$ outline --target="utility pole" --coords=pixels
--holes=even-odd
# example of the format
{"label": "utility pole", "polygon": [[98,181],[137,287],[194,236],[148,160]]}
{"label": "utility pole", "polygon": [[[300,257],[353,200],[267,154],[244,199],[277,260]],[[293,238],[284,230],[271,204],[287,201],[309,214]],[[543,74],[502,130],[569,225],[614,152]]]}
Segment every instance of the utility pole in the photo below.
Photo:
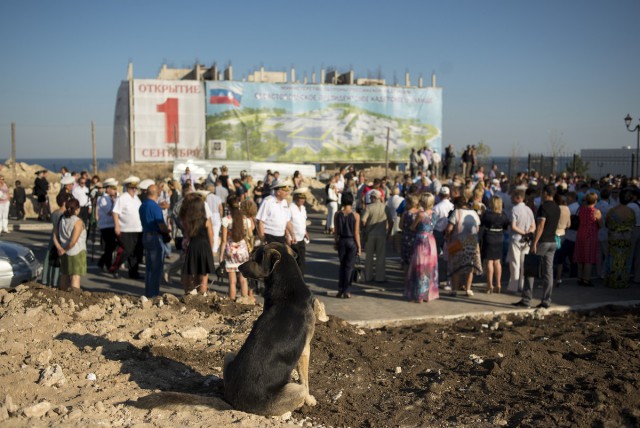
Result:
{"label": "utility pole", "polygon": [[11,153],[12,167],[13,181],[15,181],[16,177],[16,126],[15,122],[12,122],[11,127]]}
{"label": "utility pole", "polygon": [[93,120],[91,123],[92,146],[93,171],[93,175],[97,175],[98,173],[98,168],[96,151],[95,130],[95,123]]}
{"label": "utility pole", "polygon": [[386,142],[385,159],[385,176],[388,176],[389,156],[389,149],[390,131],[390,127],[387,127],[387,138]]}

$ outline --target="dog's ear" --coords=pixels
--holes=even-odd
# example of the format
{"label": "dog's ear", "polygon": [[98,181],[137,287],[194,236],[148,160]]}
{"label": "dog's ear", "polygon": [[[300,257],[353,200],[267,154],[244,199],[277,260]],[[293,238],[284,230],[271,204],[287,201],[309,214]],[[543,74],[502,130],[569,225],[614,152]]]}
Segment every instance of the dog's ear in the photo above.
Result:
{"label": "dog's ear", "polygon": [[251,259],[238,267],[243,276],[254,279],[263,279],[267,277],[271,274],[278,263],[280,262],[281,256],[280,252],[268,246],[260,247],[253,252]]}
{"label": "dog's ear", "polygon": [[278,250],[271,248],[265,248],[263,253],[262,260],[262,269],[265,273],[265,277],[270,276],[276,266],[280,261],[282,256]]}

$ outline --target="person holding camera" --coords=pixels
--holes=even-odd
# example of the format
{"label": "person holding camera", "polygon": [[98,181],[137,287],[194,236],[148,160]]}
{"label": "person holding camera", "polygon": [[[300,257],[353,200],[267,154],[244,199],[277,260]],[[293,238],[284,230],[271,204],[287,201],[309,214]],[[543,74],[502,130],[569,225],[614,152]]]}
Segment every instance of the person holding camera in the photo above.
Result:
{"label": "person holding camera", "polygon": [[521,292],[524,287],[524,256],[529,253],[531,235],[536,229],[535,219],[532,210],[524,203],[525,193],[523,189],[516,189],[512,195],[512,200],[513,206],[511,220],[511,230],[508,253],[508,257],[510,272],[510,277],[508,285],[508,291],[515,293]]}

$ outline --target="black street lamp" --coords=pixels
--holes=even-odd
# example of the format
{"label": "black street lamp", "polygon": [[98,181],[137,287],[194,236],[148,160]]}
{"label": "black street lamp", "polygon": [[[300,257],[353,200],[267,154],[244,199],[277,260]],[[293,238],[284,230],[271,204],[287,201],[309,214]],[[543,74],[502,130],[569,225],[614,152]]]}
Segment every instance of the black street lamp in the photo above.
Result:
{"label": "black street lamp", "polygon": [[637,142],[635,160],[635,170],[632,165],[632,178],[640,175],[638,168],[638,165],[640,153],[640,124],[635,126],[632,130],[630,127],[632,119],[629,113],[624,120],[628,131],[637,133]]}

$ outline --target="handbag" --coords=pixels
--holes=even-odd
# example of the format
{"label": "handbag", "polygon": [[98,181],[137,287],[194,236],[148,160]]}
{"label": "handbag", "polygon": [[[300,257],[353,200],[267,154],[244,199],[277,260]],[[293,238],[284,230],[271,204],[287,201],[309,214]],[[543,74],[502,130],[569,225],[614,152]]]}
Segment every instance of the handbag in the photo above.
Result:
{"label": "handbag", "polygon": [[561,247],[562,241],[560,236],[556,235],[555,236],[556,250],[559,250]]}
{"label": "handbag", "polygon": [[[447,246],[447,251],[449,255],[454,255],[461,251],[463,247],[462,241],[458,238],[457,238],[453,241],[448,243]],[[457,211],[457,221],[458,235],[459,237],[461,227],[460,226],[461,221],[460,220],[460,213],[461,212]]]}
{"label": "handbag", "polygon": [[359,256],[356,257],[356,262],[353,269],[352,276],[352,282],[355,283],[359,283],[364,282],[364,268],[363,268],[361,260]]}
{"label": "handbag", "polygon": [[530,253],[525,255],[524,262],[524,277],[532,277],[538,279],[542,278],[542,256]]}

